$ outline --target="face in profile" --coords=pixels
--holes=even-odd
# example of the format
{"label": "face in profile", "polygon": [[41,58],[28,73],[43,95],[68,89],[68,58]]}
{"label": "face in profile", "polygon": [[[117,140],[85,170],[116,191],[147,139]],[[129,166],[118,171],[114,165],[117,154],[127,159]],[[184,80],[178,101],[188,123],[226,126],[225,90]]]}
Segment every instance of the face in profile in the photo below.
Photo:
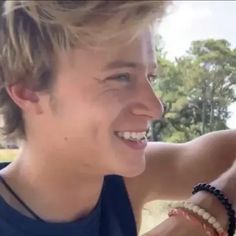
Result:
{"label": "face in profile", "polygon": [[[118,174],[126,176],[133,176],[143,172],[145,165],[144,150],[147,142],[142,140],[146,131],[147,131],[149,122],[153,119],[158,119],[162,112],[162,106],[159,100],[155,95],[148,80],[156,74],[156,69],[155,60],[152,42],[152,35],[149,31],[145,31],[130,43],[117,47],[111,47],[112,43],[101,50],[91,49],[74,49],[69,52],[59,53],[57,62],[54,87],[51,95],[43,98],[45,102],[43,105],[45,111],[42,120],[44,126],[49,133],[52,147],[56,148],[61,152],[67,154],[69,161],[74,163],[78,170],[98,172],[104,174]],[[52,103],[53,99],[53,110],[48,104]]]}

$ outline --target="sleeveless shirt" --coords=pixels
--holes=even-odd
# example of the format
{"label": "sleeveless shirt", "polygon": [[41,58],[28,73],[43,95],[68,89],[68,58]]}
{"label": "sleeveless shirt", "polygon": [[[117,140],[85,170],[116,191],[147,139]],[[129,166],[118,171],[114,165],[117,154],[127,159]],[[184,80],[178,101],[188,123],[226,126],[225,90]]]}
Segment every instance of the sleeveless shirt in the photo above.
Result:
{"label": "sleeveless shirt", "polygon": [[[0,196],[0,236],[137,236],[137,232],[134,215],[123,178],[117,175],[108,175],[110,176],[105,176],[102,190],[96,206],[86,217],[67,223],[63,223],[43,222],[33,219],[22,214],[13,208]],[[4,168],[9,163],[0,163],[0,169]]]}

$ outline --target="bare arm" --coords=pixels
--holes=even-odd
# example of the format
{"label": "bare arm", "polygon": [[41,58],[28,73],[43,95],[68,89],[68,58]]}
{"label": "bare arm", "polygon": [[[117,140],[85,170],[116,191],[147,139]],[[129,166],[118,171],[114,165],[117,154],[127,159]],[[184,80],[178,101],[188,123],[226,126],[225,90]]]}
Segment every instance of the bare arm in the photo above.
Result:
{"label": "bare arm", "polygon": [[141,236],[190,236],[188,235],[195,236],[206,236],[206,234],[202,229],[202,228],[195,224],[192,224],[185,220],[185,219],[179,217],[177,218],[172,217],[174,218],[169,218],[164,221],[153,229]]}
{"label": "bare arm", "polygon": [[[167,219],[159,225],[157,226],[149,232],[143,236],[189,236],[187,235],[196,236],[201,236],[206,235],[200,227],[196,225],[192,224],[181,217],[172,217]],[[224,208],[220,202],[212,195],[205,192],[200,192],[190,197],[189,201],[196,204],[211,213],[221,224],[223,228],[227,231],[228,225],[228,217]],[[218,178],[211,183],[211,185],[221,189],[230,200],[233,204],[234,209],[236,210],[236,188],[235,190],[236,182],[236,163],[235,161],[231,168],[225,172]]]}
{"label": "bare arm", "polygon": [[199,182],[209,182],[216,178],[231,166],[236,157],[236,130],[229,130],[225,131],[214,132],[200,137],[190,142],[182,144],[171,144],[154,142],[149,143],[146,151],[147,165],[145,172],[139,176],[131,179],[126,179],[127,188],[130,189],[131,198],[136,198],[143,199],[143,203],[157,199],[167,199],[174,200],[185,199],[190,196],[192,187]]}

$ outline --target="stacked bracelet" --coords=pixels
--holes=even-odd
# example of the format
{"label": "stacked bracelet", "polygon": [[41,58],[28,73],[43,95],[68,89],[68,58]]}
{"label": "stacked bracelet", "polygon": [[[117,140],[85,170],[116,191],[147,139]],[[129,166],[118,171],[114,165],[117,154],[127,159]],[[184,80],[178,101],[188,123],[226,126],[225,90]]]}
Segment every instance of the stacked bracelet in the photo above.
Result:
{"label": "stacked bracelet", "polygon": [[174,205],[174,207],[178,209],[180,208],[185,209],[193,213],[201,218],[207,223],[216,231],[219,236],[226,236],[228,235],[224,230],[222,226],[220,224],[216,219],[215,217],[214,217],[208,212],[204,209],[203,209],[196,205],[190,202],[184,201],[185,202],[180,202]]}
{"label": "stacked bracelet", "polygon": [[227,197],[225,196],[223,192],[218,189],[217,189],[209,184],[199,184],[194,187],[192,194],[195,194],[200,191],[205,191],[209,193],[214,195],[221,203],[223,205],[227,212],[229,224],[228,225],[228,236],[233,236],[235,232],[235,222],[236,224],[235,216],[235,212],[232,205],[229,201]]}

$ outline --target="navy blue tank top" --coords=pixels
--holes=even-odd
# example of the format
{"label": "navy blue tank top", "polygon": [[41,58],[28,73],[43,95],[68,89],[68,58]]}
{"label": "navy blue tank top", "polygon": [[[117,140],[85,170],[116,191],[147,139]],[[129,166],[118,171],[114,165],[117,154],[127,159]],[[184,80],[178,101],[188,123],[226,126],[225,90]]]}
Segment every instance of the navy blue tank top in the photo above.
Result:
{"label": "navy blue tank top", "polygon": [[[125,185],[122,177],[115,175],[110,175],[105,177],[102,191],[98,202],[95,208],[91,211],[89,215],[69,223],[46,223],[28,217],[22,214],[7,204],[7,203],[0,195],[0,236],[137,236],[136,226],[134,216]],[[0,169],[4,168],[8,163],[0,163]]]}

